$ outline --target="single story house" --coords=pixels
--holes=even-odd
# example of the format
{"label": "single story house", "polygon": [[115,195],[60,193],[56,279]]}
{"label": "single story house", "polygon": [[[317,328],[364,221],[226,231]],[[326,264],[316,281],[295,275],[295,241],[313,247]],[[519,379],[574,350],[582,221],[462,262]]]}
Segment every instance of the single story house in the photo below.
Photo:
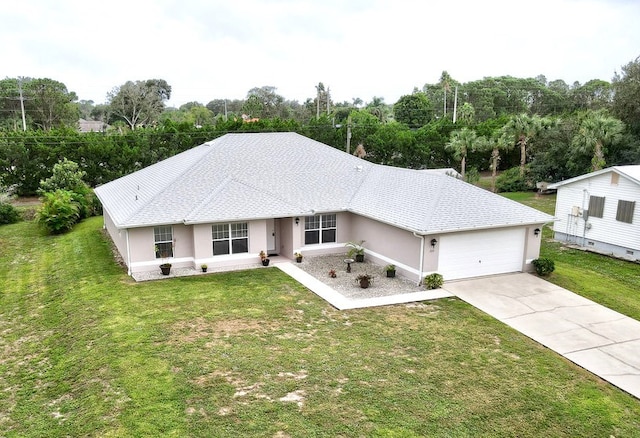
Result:
{"label": "single story house", "polygon": [[557,190],[556,208],[555,213],[558,220],[554,224],[554,233],[557,240],[568,242],[596,251],[611,254],[632,260],[640,260],[640,165],[626,165],[606,168],[550,185],[549,188]]}
{"label": "single story house", "polygon": [[235,133],[228,134],[96,188],[96,193],[104,208],[104,224],[131,273],[156,270],[164,258],[176,267],[199,267],[202,263],[216,268],[258,264],[260,250],[291,258],[297,251],[306,256],[329,253],[346,253],[345,242],[365,240],[367,258],[381,264],[395,264],[400,275],[420,281],[428,273],[439,272],[446,280],[530,270],[532,260],[539,256],[540,228],[554,217],[469,184],[442,171],[412,170],[374,164],[295,133]]}

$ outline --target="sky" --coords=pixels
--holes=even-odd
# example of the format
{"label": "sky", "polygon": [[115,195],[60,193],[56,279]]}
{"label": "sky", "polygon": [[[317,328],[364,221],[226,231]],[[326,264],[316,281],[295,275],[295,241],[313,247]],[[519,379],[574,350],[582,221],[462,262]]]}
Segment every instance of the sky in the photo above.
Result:
{"label": "sky", "polygon": [[597,79],[609,81],[622,67],[640,56],[640,0],[272,0],[98,0],[23,0],[19,2],[3,2],[0,12],[0,78],[30,77],[49,78],[62,82],[81,99],[105,104],[108,92],[130,80],[164,79],[173,87],[168,106],[177,107],[192,100],[205,104],[214,99],[243,99],[253,87],[272,86],[287,100],[304,101],[315,96],[319,81],[329,88],[334,102],[350,102],[357,97],[368,103],[376,95],[389,104],[427,83],[437,83],[444,70],[461,83],[493,76],[535,77],[543,74],[549,81],[561,79],[570,84]]}

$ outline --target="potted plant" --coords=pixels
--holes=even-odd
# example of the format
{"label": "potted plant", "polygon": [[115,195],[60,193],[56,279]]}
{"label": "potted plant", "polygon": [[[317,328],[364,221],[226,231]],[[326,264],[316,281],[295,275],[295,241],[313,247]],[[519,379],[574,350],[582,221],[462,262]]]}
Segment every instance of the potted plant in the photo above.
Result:
{"label": "potted plant", "polygon": [[396,273],[396,266],[392,264],[390,264],[385,267],[386,275],[389,278],[394,278]]}
{"label": "potted plant", "polygon": [[295,258],[297,263],[301,263],[303,258],[302,254],[299,252],[295,252],[294,255]]}
{"label": "potted plant", "polygon": [[270,261],[270,260],[264,250],[261,250],[259,254],[261,261],[263,266],[268,266]]}
{"label": "potted plant", "polygon": [[336,278],[337,276],[335,269],[330,269],[328,273],[329,277],[332,278]]}
{"label": "potted plant", "polygon": [[348,242],[344,245],[349,249],[347,253],[347,257],[353,259],[357,262],[363,262],[364,260],[365,249],[363,243],[366,241],[362,240],[358,242]]}
{"label": "potted plant", "polygon": [[172,264],[166,261],[165,259],[169,257],[170,253],[165,248],[162,252],[156,244],[155,248],[155,252],[162,258],[163,263],[159,266],[163,275],[169,275],[171,270]]}
{"label": "potted plant", "polygon": [[207,264],[202,264],[201,266],[202,272],[207,272],[208,267]]}
{"label": "potted plant", "polygon": [[365,273],[366,274],[359,274],[356,278],[356,282],[359,283],[360,287],[363,288],[368,288],[373,281],[374,277],[370,275]]}
{"label": "potted plant", "polygon": [[444,281],[442,275],[438,273],[434,273],[427,275],[424,279],[424,286],[429,290],[438,289],[442,286]]}

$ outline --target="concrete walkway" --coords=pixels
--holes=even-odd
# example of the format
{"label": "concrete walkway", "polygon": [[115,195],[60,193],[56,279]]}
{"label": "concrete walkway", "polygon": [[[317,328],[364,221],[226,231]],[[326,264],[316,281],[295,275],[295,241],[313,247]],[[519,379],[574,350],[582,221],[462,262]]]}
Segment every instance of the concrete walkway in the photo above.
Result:
{"label": "concrete walkway", "polygon": [[605,307],[530,274],[520,273],[503,275],[446,283],[443,288],[463,300],[501,321],[605,380],[640,399],[640,322]]}
{"label": "concrete walkway", "polygon": [[366,298],[348,298],[336,291],[332,288],[303,270],[297,267],[293,263],[286,262],[282,263],[277,263],[274,265],[335,307],[339,310],[343,310],[407,303],[454,296],[449,292],[442,289],[433,290],[382,296]]}

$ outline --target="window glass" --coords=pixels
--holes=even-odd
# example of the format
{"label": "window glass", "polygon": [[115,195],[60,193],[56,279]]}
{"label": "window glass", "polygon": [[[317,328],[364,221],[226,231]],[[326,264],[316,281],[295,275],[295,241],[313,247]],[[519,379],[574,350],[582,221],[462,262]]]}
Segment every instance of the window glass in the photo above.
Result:
{"label": "window glass", "polygon": [[212,224],[213,255],[219,255],[245,253],[248,252],[248,223],[232,223],[230,224]]}
{"label": "window glass", "polygon": [[155,258],[168,258],[173,257],[173,247],[172,226],[158,226],[154,228],[154,236]]}
{"label": "window glass", "polygon": [[336,214],[324,214],[320,215],[310,216],[305,218],[305,244],[331,243],[336,242]]}

